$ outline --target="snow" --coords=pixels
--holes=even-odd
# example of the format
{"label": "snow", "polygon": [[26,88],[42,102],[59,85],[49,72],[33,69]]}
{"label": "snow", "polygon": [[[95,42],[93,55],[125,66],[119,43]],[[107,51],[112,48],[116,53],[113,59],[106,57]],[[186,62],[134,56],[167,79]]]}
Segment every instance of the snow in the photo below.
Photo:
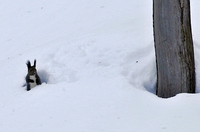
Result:
{"label": "snow", "polygon": [[[36,1],[30,1],[16,0],[14,1],[4,1],[0,2],[0,25],[1,29],[0,36],[0,41],[1,45],[0,50],[0,76],[1,80],[0,105],[1,110],[0,115],[0,131],[5,132],[116,132],[178,132],[176,131],[186,132],[190,131],[197,132],[200,130],[199,124],[200,120],[200,98],[199,94],[180,94],[172,98],[166,99],[159,98],[155,95],[156,75],[152,20],[152,1],[149,0],[144,2],[133,0],[117,0],[113,2],[104,0],[98,1],[83,0],[63,1],[65,0],[51,1],[44,0]],[[197,93],[199,90],[200,81],[199,83],[200,62],[198,59],[200,55],[199,23],[200,19],[198,14],[200,1],[196,0],[191,0],[192,20],[193,36],[195,48],[197,83]],[[37,86],[26,92],[25,81],[25,77],[27,73],[26,61],[29,60],[33,63],[33,59],[37,59],[37,67],[38,73],[42,81],[42,85]]]}

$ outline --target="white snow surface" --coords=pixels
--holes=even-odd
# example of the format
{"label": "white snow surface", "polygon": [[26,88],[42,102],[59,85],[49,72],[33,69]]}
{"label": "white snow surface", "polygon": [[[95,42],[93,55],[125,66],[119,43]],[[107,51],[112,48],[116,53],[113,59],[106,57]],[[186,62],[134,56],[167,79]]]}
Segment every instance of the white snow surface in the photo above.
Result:
{"label": "white snow surface", "polygon": [[[200,28],[199,24],[200,0],[191,0],[192,25],[195,50],[197,85],[197,94],[180,94],[174,97],[167,99],[158,98],[155,94],[156,76],[155,57],[153,36],[152,5],[152,0],[141,1],[135,0],[117,0],[113,1],[103,0],[99,1],[95,0],[61,0],[53,1],[45,0],[35,1],[16,0],[12,1],[0,1],[0,54],[0,77],[1,81],[0,86],[0,131],[3,132],[200,132],[200,97],[199,93],[200,55]],[[26,61],[29,60],[33,63],[33,59],[37,59],[37,67],[38,73],[42,81],[42,85],[37,86],[26,92],[25,81],[25,77],[27,73]]]}

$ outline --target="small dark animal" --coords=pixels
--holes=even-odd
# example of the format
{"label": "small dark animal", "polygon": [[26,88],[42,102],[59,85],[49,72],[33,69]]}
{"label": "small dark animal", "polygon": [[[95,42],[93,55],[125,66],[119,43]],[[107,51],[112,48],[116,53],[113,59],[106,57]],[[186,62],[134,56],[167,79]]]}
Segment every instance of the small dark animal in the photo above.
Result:
{"label": "small dark animal", "polygon": [[28,60],[26,64],[27,64],[28,72],[27,76],[26,77],[27,91],[32,90],[30,89],[36,86],[36,85],[40,85],[41,83],[40,77],[38,76],[36,68],[36,60],[34,60],[34,64],[32,67],[30,61]]}

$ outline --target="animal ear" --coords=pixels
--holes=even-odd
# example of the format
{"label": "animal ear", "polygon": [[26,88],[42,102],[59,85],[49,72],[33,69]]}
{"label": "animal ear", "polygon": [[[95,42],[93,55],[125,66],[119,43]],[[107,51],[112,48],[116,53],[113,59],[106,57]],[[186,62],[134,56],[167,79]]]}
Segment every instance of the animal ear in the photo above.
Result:
{"label": "animal ear", "polygon": [[31,66],[31,64],[29,60],[28,60],[26,64],[27,64],[28,70]]}
{"label": "animal ear", "polygon": [[34,67],[36,67],[36,58],[34,61]]}

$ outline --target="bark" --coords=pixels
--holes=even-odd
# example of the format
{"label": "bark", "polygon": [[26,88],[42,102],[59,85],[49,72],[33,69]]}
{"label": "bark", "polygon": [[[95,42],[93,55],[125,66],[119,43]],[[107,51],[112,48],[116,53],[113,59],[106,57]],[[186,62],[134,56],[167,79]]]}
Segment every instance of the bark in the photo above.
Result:
{"label": "bark", "polygon": [[157,94],[159,97],[166,98],[174,96],[179,93],[195,93],[195,72],[194,55],[192,35],[191,29],[190,10],[190,0],[153,0],[153,16],[154,32],[155,50],[156,54],[157,76]]}

